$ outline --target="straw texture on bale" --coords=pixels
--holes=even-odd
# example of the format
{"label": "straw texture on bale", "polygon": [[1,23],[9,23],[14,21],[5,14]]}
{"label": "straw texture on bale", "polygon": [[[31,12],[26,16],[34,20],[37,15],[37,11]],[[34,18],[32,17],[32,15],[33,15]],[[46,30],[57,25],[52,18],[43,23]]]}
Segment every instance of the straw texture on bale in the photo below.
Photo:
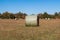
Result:
{"label": "straw texture on bale", "polygon": [[38,16],[34,16],[32,15],[30,16],[26,16],[25,22],[26,24],[26,26],[39,26],[39,20]]}

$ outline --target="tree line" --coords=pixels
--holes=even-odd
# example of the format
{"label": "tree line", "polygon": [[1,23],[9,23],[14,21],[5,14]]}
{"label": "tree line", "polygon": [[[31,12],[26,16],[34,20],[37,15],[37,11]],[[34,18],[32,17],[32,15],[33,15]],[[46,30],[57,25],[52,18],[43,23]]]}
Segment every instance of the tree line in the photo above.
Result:
{"label": "tree line", "polygon": [[[0,19],[12,19],[19,18],[17,19],[21,18],[24,19],[26,18],[24,17],[28,15],[25,13],[20,12],[13,14],[15,13],[5,12],[4,13],[0,13]],[[46,12],[37,14],[39,17],[39,18],[43,19],[48,18],[56,19],[56,18],[60,19],[60,12],[56,12],[53,14],[49,14]]]}
{"label": "tree line", "polygon": [[60,12],[56,12],[53,14],[49,14],[46,12],[42,13],[40,13],[38,14],[39,18],[43,19],[47,18],[56,19],[60,19]]}
{"label": "tree line", "polygon": [[25,16],[28,14],[20,12],[13,14],[15,13],[5,12],[4,13],[0,13],[0,19],[13,19],[18,18],[19,19],[20,18],[25,19]]}

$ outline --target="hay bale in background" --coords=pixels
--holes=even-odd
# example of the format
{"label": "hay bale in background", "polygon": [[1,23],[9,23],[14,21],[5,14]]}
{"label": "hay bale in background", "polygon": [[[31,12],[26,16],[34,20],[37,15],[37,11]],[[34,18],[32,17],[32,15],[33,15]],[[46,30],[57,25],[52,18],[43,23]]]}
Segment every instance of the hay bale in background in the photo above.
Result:
{"label": "hay bale in background", "polygon": [[26,16],[25,21],[26,24],[24,25],[29,26],[39,26],[39,17],[36,15],[29,15],[31,16]]}

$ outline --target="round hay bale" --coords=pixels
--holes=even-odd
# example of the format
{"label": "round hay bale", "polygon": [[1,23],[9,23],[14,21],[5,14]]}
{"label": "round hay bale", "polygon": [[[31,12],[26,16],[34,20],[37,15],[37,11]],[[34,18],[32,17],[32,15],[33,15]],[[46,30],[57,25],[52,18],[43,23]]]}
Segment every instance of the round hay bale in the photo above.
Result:
{"label": "round hay bale", "polygon": [[25,25],[28,26],[39,26],[39,17],[35,15],[29,15],[31,16],[26,16],[25,21]]}

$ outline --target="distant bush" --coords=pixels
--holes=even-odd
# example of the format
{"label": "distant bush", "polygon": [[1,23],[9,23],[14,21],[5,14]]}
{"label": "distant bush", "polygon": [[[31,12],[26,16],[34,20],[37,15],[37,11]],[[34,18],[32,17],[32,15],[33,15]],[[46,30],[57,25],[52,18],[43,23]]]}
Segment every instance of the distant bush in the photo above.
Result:
{"label": "distant bush", "polygon": [[15,14],[13,13],[5,12],[1,14],[0,12],[0,18],[3,19],[11,19],[20,18],[25,19],[25,16],[28,14],[19,12]]}
{"label": "distant bush", "polygon": [[49,14],[46,12],[38,14],[39,18],[43,19],[48,18],[56,19],[56,18],[60,19],[60,11],[59,13],[55,12],[54,15],[50,14]]}
{"label": "distant bush", "polygon": [[[20,12],[13,14],[15,13],[11,13],[6,11],[7,12],[1,13],[0,14],[0,19],[13,19],[18,18],[19,19],[20,18],[25,19],[25,15],[26,16],[28,15],[25,13]],[[60,12],[56,12],[52,15],[53,14],[49,14],[46,12],[42,13],[40,13],[38,14],[39,18],[43,19],[47,18],[56,19],[56,18],[60,19]],[[33,15],[34,15],[34,14],[33,13]]]}

